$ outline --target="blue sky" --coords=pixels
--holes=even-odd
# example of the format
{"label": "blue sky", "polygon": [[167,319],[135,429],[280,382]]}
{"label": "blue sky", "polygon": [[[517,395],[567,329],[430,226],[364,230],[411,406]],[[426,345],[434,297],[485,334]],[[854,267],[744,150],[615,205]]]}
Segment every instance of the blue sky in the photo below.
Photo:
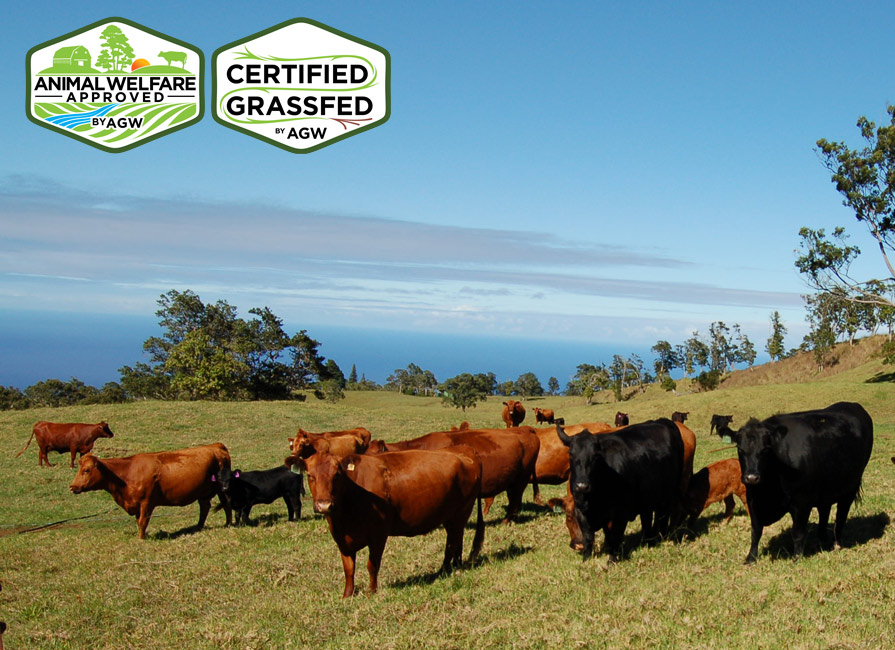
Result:
{"label": "blue sky", "polygon": [[[737,324],[763,349],[771,311],[780,310],[794,347],[806,331],[801,295],[808,290],[793,266],[800,227],[846,226],[864,249],[867,276],[883,274],[867,238],[844,208],[813,148],[820,136],[859,145],[855,123],[860,114],[880,122],[895,99],[893,76],[885,64],[895,5],[812,3],[448,3],[288,2],[132,5],[98,2],[87,4],[51,2],[22,6],[6,17],[1,51],[3,157],[0,161],[0,308],[7,349],[0,342],[0,384],[30,382],[28,356],[9,352],[42,345],[60,350],[41,370],[63,378],[88,375],[83,361],[64,352],[73,335],[66,318],[97,323],[78,332],[81,353],[133,332],[132,353],[90,373],[115,379],[118,365],[136,361],[159,295],[171,288],[195,290],[205,301],[224,299],[244,310],[266,304],[294,331],[303,327],[325,343],[323,351],[344,366],[357,361],[317,333],[345,327],[397,353],[385,372],[412,361],[438,372],[445,356],[475,361],[474,339],[582,345],[582,362],[593,362],[593,345],[627,354],[664,339],[677,343],[716,320]],[[209,61],[215,48],[294,17],[311,18],[387,48],[392,62],[392,112],[387,124],[311,154],[295,155],[220,126],[211,118],[122,154],[108,154],[29,123],[24,114],[24,59],[28,48],[109,16],[120,16],[198,46]],[[439,350],[427,358],[400,360],[402,334],[439,337]],[[449,356],[444,353],[451,336],[463,337]],[[54,326],[35,334],[42,313]],[[565,381],[575,365],[550,372]],[[382,381],[380,366],[367,373]]]}

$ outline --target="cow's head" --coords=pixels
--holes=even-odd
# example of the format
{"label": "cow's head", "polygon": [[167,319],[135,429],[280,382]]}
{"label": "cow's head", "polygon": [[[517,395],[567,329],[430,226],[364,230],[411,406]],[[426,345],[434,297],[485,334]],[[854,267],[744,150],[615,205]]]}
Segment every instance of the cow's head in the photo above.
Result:
{"label": "cow's head", "polygon": [[689,412],[684,412],[674,411],[671,418],[673,422],[683,423],[688,419]]}
{"label": "cow's head", "polygon": [[311,493],[315,512],[325,515],[329,514],[340,506],[340,496],[348,479],[343,462],[349,471],[354,469],[354,465],[348,460],[342,460],[326,452],[319,452],[308,458],[287,459],[287,465],[289,460],[293,460],[292,465],[298,467],[307,474],[308,483]]}
{"label": "cow's head", "polygon": [[763,421],[752,418],[739,431],[727,430],[727,434],[737,446],[738,455],[742,472],[742,482],[747,485],[759,485],[762,479],[763,472],[767,471],[774,456],[774,449],[777,443],[786,432],[786,427],[773,418]]}
{"label": "cow's head", "polygon": [[603,436],[591,433],[585,429],[579,434],[572,436],[567,435],[561,425],[557,425],[557,435],[564,444],[569,447],[570,463],[570,487],[576,506],[583,512],[591,512],[595,504],[598,490],[594,483],[596,478],[600,475],[599,468],[605,466],[605,459],[603,449]]}
{"label": "cow's head", "polygon": [[629,422],[629,415],[620,411],[616,413],[615,420],[615,426],[617,427],[624,426],[628,426]]}
{"label": "cow's head", "polygon": [[98,437],[113,438],[113,433],[110,428],[107,422],[103,421],[99,423],[98,428],[99,428]]}
{"label": "cow's head", "polygon": [[369,455],[377,455],[388,451],[387,443],[385,441],[376,439],[378,440],[371,440],[367,449],[365,453]]}
{"label": "cow's head", "polygon": [[225,494],[229,493],[232,485],[232,480],[240,478],[240,469],[233,470],[229,467],[221,467],[216,474],[212,474],[211,481],[217,483],[221,492]]}
{"label": "cow's head", "polygon": [[70,485],[69,490],[75,494],[98,489],[102,489],[103,479],[105,467],[101,461],[90,453],[82,456],[79,460],[79,468],[76,476]]}

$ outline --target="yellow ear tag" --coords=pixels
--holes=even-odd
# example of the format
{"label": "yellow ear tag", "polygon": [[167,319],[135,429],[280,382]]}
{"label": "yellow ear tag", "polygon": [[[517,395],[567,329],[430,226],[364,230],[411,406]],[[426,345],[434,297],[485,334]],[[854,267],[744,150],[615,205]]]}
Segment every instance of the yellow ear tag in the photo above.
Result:
{"label": "yellow ear tag", "polygon": [[347,468],[349,471],[353,471],[355,470],[355,466],[353,463],[349,463],[347,467]]}

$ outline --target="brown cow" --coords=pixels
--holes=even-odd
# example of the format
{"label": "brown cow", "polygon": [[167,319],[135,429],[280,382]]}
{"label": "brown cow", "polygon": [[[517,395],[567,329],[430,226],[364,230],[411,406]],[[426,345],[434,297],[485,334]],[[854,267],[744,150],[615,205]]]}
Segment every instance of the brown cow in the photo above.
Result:
{"label": "brown cow", "polygon": [[447,535],[442,571],[449,572],[461,562],[464,529],[474,506],[478,502],[478,516],[470,563],[478,556],[484,537],[484,523],[481,504],[482,466],[472,449],[432,451],[413,450],[371,455],[352,455],[342,458],[320,451],[308,458],[295,461],[307,473],[315,511],[324,515],[341,555],[345,577],[344,598],[355,594],[354,577],[357,551],[369,546],[368,568],[371,592],[377,592],[379,571],[385,545],[389,536],[411,537],[426,534],[441,526],[445,527]]}
{"label": "brown cow", "polygon": [[555,421],[555,414],[554,410],[550,409],[542,409],[534,406],[534,408],[536,423],[548,423],[553,424]]}
{"label": "brown cow", "polygon": [[504,407],[502,413],[502,418],[505,423],[507,428],[516,427],[520,426],[525,417],[525,408],[521,402],[513,400],[510,400],[503,402]]}
{"label": "brown cow", "polygon": [[78,473],[70,486],[70,491],[75,494],[97,490],[107,490],[118,505],[137,518],[140,539],[144,539],[151,514],[156,506],[186,506],[198,500],[200,513],[197,530],[203,527],[210,509],[212,496],[218,495],[226,514],[227,525],[231,524],[231,507],[220,491],[218,483],[211,479],[222,467],[230,468],[230,456],[226,447],[221,442],[202,446],[172,451],[137,454],[129,457],[101,459],[89,454],[81,458]]}
{"label": "brown cow", "polygon": [[433,432],[415,439],[390,443],[375,441],[370,447],[371,454],[412,449],[442,449],[455,445],[469,445],[480,455],[483,468],[482,495],[485,500],[484,514],[488,513],[495,497],[505,491],[509,499],[504,522],[514,520],[521,509],[522,497],[528,483],[533,480],[540,444],[534,429],[530,427],[520,427],[509,430],[493,429],[475,429],[452,432]]}
{"label": "brown cow", "polygon": [[113,438],[113,433],[105,421],[96,424],[76,423],[56,423],[45,421],[40,421],[34,424],[31,436],[26,444],[16,457],[20,456],[27,449],[32,439],[36,438],[39,450],[39,466],[43,466],[45,461],[48,467],[52,467],[48,460],[47,451],[70,452],[70,467],[73,468],[76,454],[84,455],[91,451],[97,438]]}
{"label": "brown cow", "polygon": [[[533,483],[534,495],[534,501],[539,505],[544,505],[538,486],[542,484],[556,485],[561,484],[569,480],[570,471],[569,448],[561,442],[554,427],[543,427],[535,429],[540,442],[540,446],[535,469],[536,482]],[[573,425],[563,428],[568,435],[576,435],[585,430],[591,433],[603,433],[613,429],[608,423],[600,422],[592,422]]]}
{"label": "brown cow", "polygon": [[693,529],[699,516],[708,506],[723,500],[725,505],[725,523],[729,522],[732,517],[735,505],[733,494],[738,497],[746,509],[747,515],[749,511],[746,496],[746,488],[742,481],[741,469],[738,458],[732,458],[715,462],[695,473],[690,481],[684,504],[685,509],[690,516],[688,525]]}
{"label": "brown cow", "polygon": [[350,430],[333,431],[318,433],[309,432],[299,428],[296,438],[289,438],[290,450],[299,457],[306,458],[313,454],[318,449],[321,441],[327,441],[329,453],[344,456],[356,453],[364,453],[370,444],[371,434],[366,428],[358,427]]}

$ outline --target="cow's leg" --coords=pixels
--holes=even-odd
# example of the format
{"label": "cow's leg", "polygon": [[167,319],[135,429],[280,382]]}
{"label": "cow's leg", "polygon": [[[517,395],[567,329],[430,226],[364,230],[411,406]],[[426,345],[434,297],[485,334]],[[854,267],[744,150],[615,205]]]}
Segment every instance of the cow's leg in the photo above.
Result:
{"label": "cow's leg", "polygon": [[582,532],[575,513],[574,499],[570,496],[563,498],[563,507],[566,518],[566,523],[570,536],[570,548],[576,551],[582,551],[584,547],[584,540]]}
{"label": "cow's leg", "polygon": [[581,531],[582,553],[584,559],[591,557],[593,553],[594,539],[594,532],[589,523],[585,515],[575,506],[574,511],[575,518]]}
{"label": "cow's leg", "polygon": [[470,551],[469,562],[471,565],[478,557],[481,551],[484,539],[484,521],[482,505],[482,500],[479,496],[476,500],[477,506],[477,520],[472,550]]}
{"label": "cow's leg", "polygon": [[196,528],[200,530],[203,528],[210,510],[211,504],[211,497],[206,498],[198,500],[199,506],[199,519]]}
{"label": "cow's leg", "polygon": [[758,558],[758,546],[762,535],[763,529],[762,525],[754,514],[754,512],[750,512],[751,530],[751,542],[750,549],[745,560],[746,565],[755,562]]}
{"label": "cow's leg", "polygon": [[233,523],[232,519],[232,505],[230,499],[223,494],[224,493],[219,493],[218,496],[220,506],[225,510],[226,522],[226,526],[230,527]]}
{"label": "cow's leg", "polygon": [[540,494],[539,486],[536,480],[532,480],[533,494],[533,500],[537,505],[544,506],[545,504]]}
{"label": "cow's leg", "polygon": [[792,533],[794,545],[794,559],[800,558],[804,554],[804,550],[807,533],[807,526],[811,508],[802,506],[795,506],[791,512],[793,523]]}
{"label": "cow's leg", "polygon": [[242,521],[243,525],[251,525],[250,517],[250,513],[252,508],[252,504],[247,504],[242,510]]}
{"label": "cow's leg", "polygon": [[372,539],[369,545],[369,556],[367,565],[370,581],[370,593],[375,593],[378,588],[378,575],[387,538],[384,534],[381,539]]}
{"label": "cow's leg", "polygon": [[77,448],[71,448],[70,451],[70,468],[74,468],[74,466],[75,458],[78,452]]}
{"label": "cow's leg", "polygon": [[655,531],[653,527],[653,511],[645,511],[640,514],[640,518],[642,527],[642,543],[646,543],[651,546],[655,545],[656,542]]}
{"label": "cow's leg", "polygon": [[513,486],[507,491],[508,503],[505,517],[502,523],[506,523],[515,520],[521,510],[523,495],[529,481],[525,480]]}
{"label": "cow's leg", "polygon": [[827,542],[828,534],[828,528],[829,516],[832,504],[825,504],[817,506],[819,520],[818,523],[818,535],[821,547],[825,547]]}
{"label": "cow's leg", "polygon": [[356,553],[353,552],[349,554],[341,553],[341,557],[345,576],[345,585],[343,593],[343,599],[354,595],[355,591],[354,574],[355,576],[355,563]]}
{"label": "cow's leg", "polygon": [[833,533],[834,548],[838,549],[841,548],[842,538],[844,528],[850,508],[853,502],[855,497],[852,496],[837,503],[837,508]]}
{"label": "cow's leg", "polygon": [[607,526],[604,530],[605,543],[609,556],[608,562],[611,564],[617,562],[621,559],[619,554],[623,540],[627,522],[612,522],[612,526]]}
{"label": "cow's leg", "polygon": [[732,517],[735,506],[734,496],[731,494],[725,497],[723,501],[725,505],[724,522],[728,524]]}
{"label": "cow's leg", "polygon": [[49,462],[48,455],[48,448],[44,446],[39,446],[39,466],[41,466],[45,463],[48,468],[54,466]]}
{"label": "cow's leg", "polygon": [[288,517],[288,521],[294,521],[294,512],[295,510],[292,502],[293,498],[291,494],[286,494],[283,498],[287,508]]}
{"label": "cow's leg", "polygon": [[145,501],[140,504],[138,519],[138,525],[139,539],[145,539],[146,535],[146,531],[153,509],[152,505],[149,505],[148,501]]}
{"label": "cow's leg", "polygon": [[463,540],[463,534],[465,526],[465,520],[445,523],[446,539],[444,558],[442,566],[440,570],[441,573],[450,573],[455,567],[459,567],[461,563]]}

